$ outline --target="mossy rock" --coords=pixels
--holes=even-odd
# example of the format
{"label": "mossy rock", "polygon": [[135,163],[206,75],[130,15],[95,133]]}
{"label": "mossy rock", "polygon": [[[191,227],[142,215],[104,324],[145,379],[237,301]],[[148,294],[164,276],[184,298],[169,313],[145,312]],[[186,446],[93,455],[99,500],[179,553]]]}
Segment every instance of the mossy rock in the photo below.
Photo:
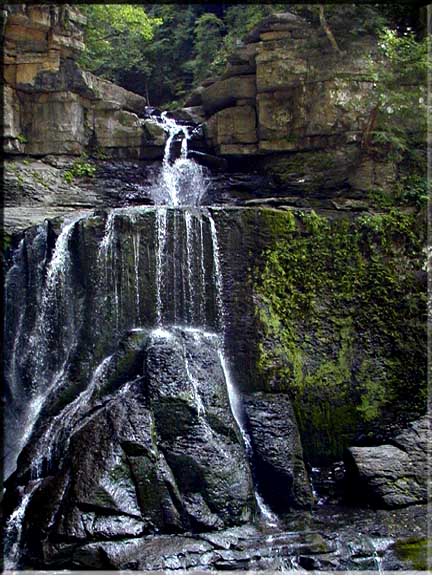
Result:
{"label": "mossy rock", "polygon": [[414,538],[404,540],[400,540],[395,543],[394,548],[396,555],[399,559],[410,563],[415,570],[422,571],[428,571],[430,568],[431,546],[430,542],[424,538],[420,539]]}
{"label": "mossy rock", "polygon": [[349,177],[359,158],[358,150],[353,147],[347,146],[343,149],[338,150],[302,152],[275,154],[267,156],[260,161],[260,166],[264,173],[274,178],[277,184],[286,190],[304,195],[319,194],[324,191],[328,194],[335,193],[347,185]]}
{"label": "mossy rock", "polygon": [[262,332],[259,348],[258,371],[263,376],[261,386],[270,391],[286,391],[291,394],[299,423],[306,457],[317,462],[339,459],[347,446],[360,437],[378,438],[391,429],[423,414],[426,408],[426,286],[421,272],[424,265],[424,225],[415,215],[394,210],[386,214],[331,221],[312,212],[287,213],[282,211],[267,211],[260,219],[274,243],[265,252],[262,262],[254,272],[256,313]]}

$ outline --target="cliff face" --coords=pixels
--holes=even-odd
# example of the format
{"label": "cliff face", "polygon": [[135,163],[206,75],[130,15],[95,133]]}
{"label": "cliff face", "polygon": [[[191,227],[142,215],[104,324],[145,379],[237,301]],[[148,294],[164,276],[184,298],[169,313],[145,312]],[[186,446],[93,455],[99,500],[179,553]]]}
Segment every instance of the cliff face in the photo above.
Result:
{"label": "cliff face", "polygon": [[306,197],[325,196],[332,199],[343,197],[339,204],[360,205],[365,191],[376,188],[387,188],[396,181],[398,167],[387,159],[378,159],[367,153],[362,145],[363,135],[370,121],[373,104],[372,94],[375,89],[369,70],[369,57],[376,58],[376,38],[362,34],[352,41],[345,52],[335,51],[322,28],[313,26],[295,15],[285,12],[268,17],[256,26],[243,41],[242,45],[229,56],[226,69],[220,78],[208,80],[192,93],[186,104],[193,111],[203,111],[206,118],[207,143],[215,152],[236,161],[254,159],[254,167],[275,178],[280,188],[285,190],[287,196]]}
{"label": "cliff face", "polygon": [[365,53],[372,48],[371,39],[367,38],[353,47],[349,54],[339,54],[333,49],[324,33],[312,27],[299,17],[289,13],[283,13],[266,19],[246,37],[243,45],[229,57],[229,63],[223,76],[202,90],[202,104],[208,117],[208,138],[221,154],[236,155],[286,151],[298,151],[313,150],[336,145],[346,145],[358,141],[370,111],[368,99],[371,83],[365,80]]}
{"label": "cliff face", "polygon": [[78,155],[91,147],[111,156],[139,157],[142,135],[142,119],[146,102],[142,97],[82,70],[76,64],[77,57],[84,47],[82,26],[85,20],[77,8],[70,5],[10,5],[4,11],[4,44],[5,48],[4,75],[5,86],[4,95],[5,122],[4,127],[4,151],[10,153],[43,156],[49,154],[67,154]]}

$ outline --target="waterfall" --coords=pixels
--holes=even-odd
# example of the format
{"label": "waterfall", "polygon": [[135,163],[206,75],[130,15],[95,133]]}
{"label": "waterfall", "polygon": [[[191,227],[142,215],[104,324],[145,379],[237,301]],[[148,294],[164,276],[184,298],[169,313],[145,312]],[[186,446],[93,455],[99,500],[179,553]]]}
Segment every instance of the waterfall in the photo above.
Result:
{"label": "waterfall", "polygon": [[55,450],[61,448],[61,456],[65,454],[69,444],[70,437],[74,431],[76,424],[79,420],[81,412],[87,408],[93,396],[106,374],[112,355],[110,355],[99,364],[94,372],[89,384],[87,388],[80,393],[72,402],[68,404],[56,415],[51,420],[42,436],[38,441],[38,452],[37,456],[32,463],[32,478],[39,479],[43,471],[43,466],[45,462],[48,466],[55,455]]}
{"label": "waterfall", "polygon": [[[66,366],[75,343],[77,316],[80,312],[70,285],[72,269],[69,247],[70,240],[76,225],[86,215],[81,213],[70,220],[66,219],[57,238],[52,256],[46,269],[45,280],[40,279],[40,293],[34,296],[38,309],[26,347],[21,351],[21,332],[26,314],[30,313],[26,302],[22,303],[12,345],[12,351],[7,374],[7,385],[14,403],[14,410],[21,412],[19,428],[15,432],[12,442],[15,446],[15,456],[12,466],[14,466],[16,458],[31,436],[33,429],[47,398],[63,379]],[[22,240],[14,256],[14,265],[7,275],[5,287],[5,295],[7,304],[13,297],[14,286],[10,284],[15,271],[24,257],[24,240]],[[31,382],[23,388],[20,378],[20,369],[27,365],[27,371],[31,376]],[[42,236],[47,243],[47,230],[40,228],[32,244],[38,244]],[[43,278],[43,260],[38,265],[38,274]],[[18,358],[18,349],[21,353]]]}
{"label": "waterfall", "polygon": [[[223,343],[226,331],[220,251],[216,225],[210,210],[201,208],[199,219],[199,242],[193,242],[193,218],[190,206],[198,206],[204,194],[206,185],[202,170],[198,164],[188,159],[188,142],[190,135],[188,128],[180,125],[163,113],[161,119],[158,123],[168,134],[164,154],[162,169],[153,197],[156,203],[184,207],[181,215],[185,222],[186,258],[181,258],[182,288],[183,309],[187,310],[182,320],[192,325],[196,319],[195,310],[196,291],[194,290],[196,275],[193,270],[192,253],[199,251],[199,264],[200,268],[197,272],[201,282],[202,296],[199,306],[199,321],[204,322],[201,313],[205,305],[205,273],[203,239],[203,217],[209,221],[213,260],[213,275],[215,290],[217,320]],[[234,385],[230,375],[223,347],[217,350],[225,378],[231,411],[241,434],[249,461],[252,455],[252,446],[246,427],[240,396]],[[167,239],[167,230],[166,209],[157,208],[157,235],[158,239],[157,260],[157,315],[158,325],[162,324],[162,300],[164,252]],[[277,518],[266,505],[257,488],[255,498],[257,506],[266,524],[270,526],[277,526]],[[174,322],[177,322],[177,257],[173,258],[174,311]],[[173,141],[179,134],[183,135],[180,157],[172,162],[171,155]],[[199,397],[195,382],[189,372],[187,358],[185,354],[186,369],[196,394],[199,412],[203,409],[199,402]],[[173,242],[175,246],[178,239],[177,224],[178,212],[174,210]]]}
{"label": "waterfall", "polygon": [[[224,377],[229,405],[250,466],[252,462],[252,445],[247,430],[241,397],[231,376],[225,350],[226,318],[221,258],[223,254],[213,211],[199,205],[207,188],[203,168],[187,157],[191,128],[179,125],[165,114],[157,123],[168,133],[161,172],[153,188],[154,207],[114,208],[105,215],[86,213],[64,221],[50,257],[48,247],[39,262],[40,285],[35,295],[38,311],[31,326],[30,342],[24,358],[27,363],[24,367],[31,375],[32,382],[30,391],[20,384],[22,326],[26,323],[28,311],[18,306],[13,328],[7,370],[11,398],[20,394],[25,401],[17,418],[19,438],[15,441],[17,456],[32,435],[34,458],[30,466],[31,488],[27,487],[18,506],[6,522],[6,535],[8,566],[12,568],[17,564],[26,511],[34,492],[48,473],[55,473],[66,454],[71,436],[84,424],[100,385],[110,365],[113,350],[127,330],[151,329],[153,335],[167,338],[178,329],[210,335]],[[72,237],[85,232],[87,224],[97,227],[97,240],[93,255],[86,255],[91,295],[85,320],[93,324],[85,329],[90,333],[103,334],[103,342],[94,358],[86,350],[84,374],[72,396],[53,416],[47,408],[47,421],[41,422],[41,414],[54,394],[68,385],[71,356],[75,353],[82,321],[83,298],[76,294],[76,278],[81,272],[72,256]],[[205,399],[200,396],[200,375],[192,363],[192,357],[185,344],[183,352],[184,367],[192,391],[197,414],[210,434],[212,430],[206,419]],[[11,279],[16,274],[23,274],[26,244],[23,239],[16,250],[6,283],[7,301],[13,302],[15,288]],[[255,489],[256,506],[265,522],[273,527],[275,519]],[[42,227],[33,241],[49,246],[47,227]]]}
{"label": "waterfall", "polygon": [[167,212],[166,208],[157,208],[156,217],[156,231],[157,243],[156,266],[156,310],[157,324],[160,325],[163,323],[163,304],[162,300],[164,263],[164,255],[166,243],[167,217]]}
{"label": "waterfall", "polygon": [[36,491],[42,481],[40,480],[34,482],[30,489],[22,495],[20,503],[8,519],[5,526],[4,549],[4,570],[15,570],[19,562],[21,554],[21,545],[23,524],[27,508],[35,491]]}
{"label": "waterfall", "polygon": [[[179,124],[173,119],[169,118],[167,112],[163,112],[160,119],[152,120],[163,129],[168,135],[165,146],[161,173],[156,183],[152,188],[151,193],[153,199],[157,205],[169,205],[174,207],[183,206],[198,206],[206,190],[207,186],[203,168],[192,160],[188,159],[188,143],[190,136],[190,128]],[[177,137],[182,137],[180,156],[172,161],[172,146]]]}

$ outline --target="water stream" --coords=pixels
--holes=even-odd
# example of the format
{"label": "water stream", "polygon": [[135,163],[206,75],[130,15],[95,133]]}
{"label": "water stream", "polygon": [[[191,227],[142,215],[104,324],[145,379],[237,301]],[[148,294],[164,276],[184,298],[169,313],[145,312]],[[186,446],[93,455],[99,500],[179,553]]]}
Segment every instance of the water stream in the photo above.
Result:
{"label": "water stream", "polygon": [[[156,122],[166,131],[167,137],[161,172],[152,190],[155,207],[116,208],[108,213],[97,253],[95,289],[100,291],[97,316],[104,317],[119,336],[125,328],[139,327],[143,321],[144,298],[153,298],[154,319],[144,319],[152,323],[153,333],[170,334],[170,328],[180,324],[189,329],[218,331],[216,348],[226,385],[230,408],[243,442],[248,461],[251,466],[253,448],[247,429],[241,396],[231,376],[224,343],[226,334],[223,279],[219,238],[212,209],[199,206],[207,188],[203,168],[188,158],[188,145],[191,129],[172,120],[164,113]],[[32,364],[34,368],[34,392],[26,403],[26,411],[17,452],[27,443],[52,392],[63,385],[68,361],[78,338],[81,300],[73,293],[69,282],[74,269],[70,247],[71,239],[78,222],[92,215],[80,214],[71,220],[65,220],[57,239],[46,270],[38,314],[34,323],[29,345],[33,353]],[[31,467],[32,487],[24,493],[17,507],[6,522],[6,564],[10,569],[17,566],[24,516],[33,494],[52,463],[59,466],[72,432],[79,426],[109,364],[111,354],[94,367],[88,386],[43,426],[35,445],[37,455]],[[16,327],[8,373],[12,394],[18,379],[18,341],[24,317],[23,311]],[[183,352],[185,369],[193,391],[198,415],[205,415],[205,407],[199,391],[199,380],[195,377],[186,347]],[[153,253],[146,264],[142,247],[146,243],[138,225],[143,217],[153,218]],[[129,265],[123,255],[118,231],[124,223],[123,217],[129,218],[131,233],[131,261]],[[256,488],[255,500],[262,522],[272,527],[277,525],[277,520]],[[143,289],[146,274],[153,276],[152,293],[147,295]],[[128,298],[127,288],[132,286],[131,319],[126,318]],[[19,245],[14,267],[20,267],[19,257],[24,260],[24,244]],[[58,352],[53,360],[50,356],[55,348]],[[103,327],[93,326],[103,331]]]}

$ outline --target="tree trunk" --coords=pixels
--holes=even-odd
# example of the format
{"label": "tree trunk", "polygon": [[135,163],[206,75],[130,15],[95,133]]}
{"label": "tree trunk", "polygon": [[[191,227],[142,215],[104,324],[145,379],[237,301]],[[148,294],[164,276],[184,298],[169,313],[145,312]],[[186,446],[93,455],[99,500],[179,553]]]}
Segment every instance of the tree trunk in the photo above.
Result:
{"label": "tree trunk", "polygon": [[328,25],[327,21],[324,14],[324,6],[325,5],[319,4],[319,14],[321,26],[322,26],[333,48],[340,54],[342,53],[330,28]]}
{"label": "tree trunk", "polygon": [[372,133],[375,127],[378,112],[379,108],[379,104],[372,109],[370,114],[368,122],[364,131],[362,140],[361,144],[362,148],[367,150],[369,146]]}

